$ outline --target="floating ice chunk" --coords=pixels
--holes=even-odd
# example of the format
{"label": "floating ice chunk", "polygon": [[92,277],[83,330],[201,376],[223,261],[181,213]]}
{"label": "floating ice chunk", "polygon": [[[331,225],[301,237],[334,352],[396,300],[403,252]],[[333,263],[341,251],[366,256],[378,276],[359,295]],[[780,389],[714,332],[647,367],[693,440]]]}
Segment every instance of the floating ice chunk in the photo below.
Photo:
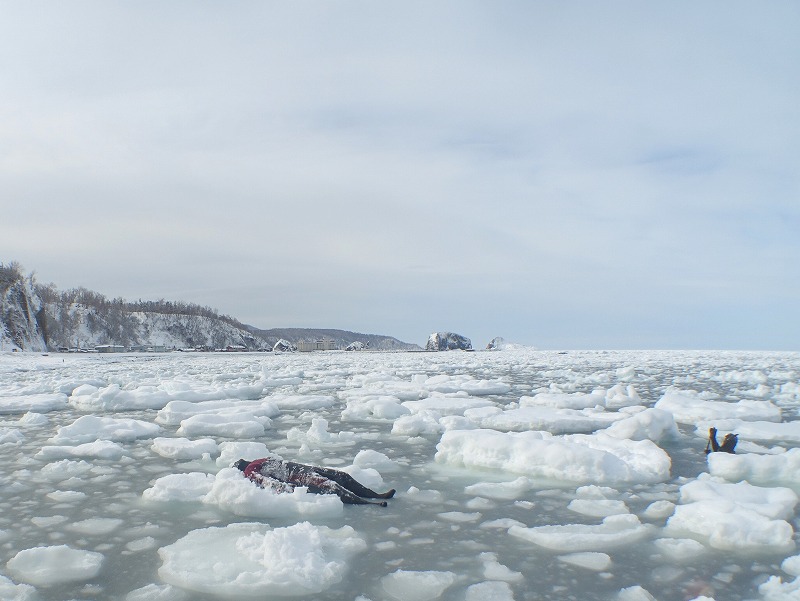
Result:
{"label": "floating ice chunk", "polygon": [[64,503],[75,503],[81,501],[87,497],[85,493],[78,491],[52,491],[46,494],[46,496],[54,501]]}
{"label": "floating ice chunk", "polygon": [[75,445],[97,440],[130,441],[142,438],[153,438],[161,429],[158,425],[141,420],[131,419],[120,419],[87,415],[79,418],[70,425],[59,427],[55,436],[48,441],[56,445]]}
{"label": "floating ice chunk", "polygon": [[73,549],[65,545],[36,547],[20,551],[6,563],[7,570],[19,581],[37,586],[50,586],[70,582],[76,582],[90,580],[99,574],[104,557],[99,553],[88,551]]}
{"label": "floating ice chunk", "polygon": [[416,503],[420,502],[425,503],[440,503],[445,499],[441,492],[434,490],[421,490],[413,486],[408,489],[406,494],[412,501]]}
{"label": "floating ice chunk", "polygon": [[29,411],[22,416],[18,421],[20,426],[31,427],[40,427],[48,424],[50,420],[45,414]]}
{"label": "floating ice chunk", "polygon": [[48,529],[52,527],[63,523],[67,521],[68,517],[61,515],[54,515],[52,516],[42,517],[40,516],[32,517],[31,522],[35,525],[40,528]]}
{"label": "floating ice chunk", "polygon": [[483,407],[495,407],[494,403],[488,400],[465,396],[450,396],[434,395],[425,399],[403,402],[403,406],[407,408],[412,414],[416,414],[422,411],[433,411],[443,416],[448,415],[464,415],[465,411]]}
{"label": "floating ice chunk", "polygon": [[342,580],[348,569],[348,562],[355,555],[365,550],[367,545],[350,526],[335,529],[303,522],[288,527],[271,529],[264,524],[252,523],[231,524],[222,528],[215,527],[192,531],[180,540],[158,550],[163,563],[158,573],[165,582],[189,590],[223,596],[263,598],[266,590],[272,596],[302,596],[319,594]]}
{"label": "floating ice chunk", "polygon": [[336,401],[335,397],[326,395],[299,395],[283,396],[275,395],[270,399],[273,404],[281,410],[306,410],[308,411],[328,408],[333,406]]}
{"label": "floating ice chunk", "polygon": [[130,592],[125,596],[125,601],[188,601],[190,597],[185,591],[170,585],[162,585],[150,584]]}
{"label": "floating ice chunk", "polygon": [[681,487],[681,499],[685,504],[678,505],[666,524],[665,533],[678,537],[685,535],[706,538],[711,547],[723,550],[791,549],[793,545],[793,529],[789,523],[780,518],[793,510],[798,498],[790,489],[761,488],[752,486],[745,482],[734,484],[725,484],[708,480],[695,480]]}
{"label": "floating ice chunk", "polygon": [[509,385],[497,380],[477,380],[471,376],[467,375],[454,376],[443,374],[427,378],[423,383],[423,387],[429,391],[443,393],[456,393],[462,391],[474,396],[487,395],[500,395],[508,393],[511,389]]}
{"label": "floating ice chunk", "polygon": [[512,481],[502,482],[480,482],[465,487],[465,493],[493,499],[507,500],[518,499],[533,487],[533,482],[529,479],[525,477],[520,477]]}
{"label": "floating ice chunk", "polygon": [[751,510],[771,519],[789,519],[794,513],[794,509],[798,501],[797,493],[787,488],[779,487],[760,487],[751,485],[747,482],[729,483],[702,474],[699,478],[682,486],[680,490],[680,497],[681,503],[691,503],[701,501],[719,501],[730,500],[740,507]]}
{"label": "floating ice chunk", "polygon": [[124,546],[127,550],[135,553],[143,551],[153,549],[156,545],[156,540],[152,537],[147,536],[143,538],[130,541]]}
{"label": "floating ice chunk", "polygon": [[209,474],[196,472],[191,473],[171,474],[157,479],[150,488],[143,491],[142,496],[145,500],[161,502],[201,502],[214,486],[215,477]]}
{"label": "floating ice chunk", "polygon": [[483,564],[483,576],[488,580],[511,582],[520,582],[524,580],[524,575],[520,572],[512,571],[506,566],[498,562],[496,553],[483,552],[478,556]]}
{"label": "floating ice chunk", "polygon": [[554,436],[546,432],[501,433],[492,430],[446,431],[437,446],[436,462],[471,468],[502,470],[524,474],[528,476],[574,483],[595,483],[604,484],[634,482],[661,482],[669,478],[670,457],[650,440],[639,441],[621,440],[603,434]]}
{"label": "floating ice chunk", "polygon": [[402,405],[399,398],[392,396],[380,396],[376,398],[362,399],[352,399],[347,401],[346,408],[342,411],[341,416],[342,420],[349,420],[353,421],[373,419],[386,419],[393,420],[405,415],[410,415],[410,410]]}
{"label": "floating ice chunk", "polygon": [[638,542],[649,536],[653,530],[652,526],[642,524],[634,514],[610,516],[604,519],[601,525],[589,525],[575,524],[542,526],[529,528],[524,528],[517,526],[509,527],[509,534],[543,547],[557,551],[577,552],[588,551],[602,551],[625,545],[630,545]]}
{"label": "floating ice chunk", "polygon": [[125,448],[118,443],[105,440],[98,440],[94,442],[81,444],[74,446],[44,446],[34,457],[47,460],[70,458],[90,458],[116,460],[126,455]]}
{"label": "floating ice chunk", "polygon": [[9,579],[4,576],[0,575],[0,599],[7,601],[36,601],[38,595],[35,588],[27,584],[15,584]]}
{"label": "floating ice chunk", "polygon": [[336,433],[332,433],[328,431],[328,421],[323,418],[313,418],[312,423],[308,430],[304,431],[299,428],[291,428],[287,433],[287,439],[293,441],[300,441],[315,447],[322,446],[326,446],[349,445],[354,444],[358,437],[354,432],[344,431]]}
{"label": "floating ice chunk", "polygon": [[276,377],[264,375],[263,384],[264,388],[279,388],[285,386],[300,386],[303,382],[302,375]]}
{"label": "floating ice chunk", "polygon": [[34,394],[15,396],[0,396],[0,414],[11,414],[34,411],[37,412],[49,412],[63,409],[68,406],[68,398],[65,394],[57,393],[51,394]]}
{"label": "floating ice chunk", "polygon": [[215,505],[224,510],[243,517],[266,518],[303,516],[313,518],[337,517],[343,513],[343,504],[336,495],[306,493],[306,488],[298,487],[292,493],[277,493],[267,489],[262,489],[249,480],[243,477],[240,471],[234,468],[225,468],[216,475],[211,488],[202,500],[206,504]]}
{"label": "floating ice chunk", "polygon": [[539,407],[522,407],[514,409],[496,411],[466,410],[464,415],[480,427],[504,431],[514,431],[519,432],[533,430],[542,430],[555,434],[578,433],[588,433],[607,427],[612,423],[626,417],[624,414],[592,409],[585,409],[579,410],[541,406]]}
{"label": "floating ice chunk", "polygon": [[38,473],[48,480],[53,481],[60,481],[83,475],[91,471],[93,468],[92,464],[82,460],[78,461],[64,459],[62,460],[47,464],[40,469]]}
{"label": "floating ice chunk", "polygon": [[781,565],[781,569],[788,574],[795,577],[800,576],[800,555],[794,555],[796,556],[789,557],[784,560]]}
{"label": "floating ice chunk", "polygon": [[647,439],[657,442],[666,439],[676,439],[680,437],[680,433],[671,413],[659,409],[649,408],[612,424],[604,432],[609,435],[620,439],[643,440]]}
{"label": "floating ice chunk", "polygon": [[397,471],[402,468],[399,464],[391,459],[383,453],[373,450],[365,449],[358,452],[353,460],[353,465],[362,469],[371,468],[385,472],[392,472]]}
{"label": "floating ice chunk", "polygon": [[583,499],[606,499],[618,497],[620,493],[615,489],[610,487],[593,485],[587,485],[576,488],[576,497]]}
{"label": "floating ice chunk", "polygon": [[25,437],[20,430],[10,428],[0,427],[0,445],[20,445],[25,439]]}
{"label": "floating ice chunk", "polygon": [[749,384],[763,384],[767,382],[767,376],[761,370],[729,370],[721,372],[712,378],[711,379],[721,382],[748,383]]}
{"label": "floating ice chunk", "polygon": [[398,570],[381,578],[382,589],[393,599],[400,601],[431,601],[440,597],[446,589],[456,582],[456,576],[452,572],[438,571],[412,571]]}
{"label": "floating ice chunk", "polygon": [[166,425],[178,425],[184,420],[197,415],[207,414],[233,416],[241,413],[252,418],[264,417],[269,418],[276,417],[281,413],[276,404],[266,399],[259,401],[245,401],[237,399],[228,399],[226,400],[212,400],[195,403],[186,401],[171,401],[157,413],[155,422]]}
{"label": "floating ice chunk", "polygon": [[783,582],[782,578],[778,576],[772,576],[757,588],[763,601],[796,601],[800,596],[800,578],[796,578],[790,582]]}
{"label": "floating ice chunk", "polygon": [[647,590],[640,586],[636,585],[637,586],[628,587],[620,590],[617,597],[618,601],[657,601]]}
{"label": "floating ice chunk", "polygon": [[693,539],[675,538],[663,538],[653,541],[657,549],[670,560],[674,562],[688,562],[705,553],[707,549],[703,544]]}
{"label": "floating ice chunk", "polygon": [[438,513],[437,516],[441,519],[449,522],[460,523],[468,523],[477,521],[481,519],[482,515],[480,512],[468,513],[456,511],[449,512]]}
{"label": "floating ice chunk", "polygon": [[592,517],[605,517],[630,513],[624,501],[618,500],[590,499],[574,499],[568,504],[568,509],[580,514]]}
{"label": "floating ice chunk", "polygon": [[489,581],[468,586],[465,593],[465,601],[514,601],[513,591],[507,582]]}
{"label": "floating ice chunk", "polygon": [[597,407],[605,407],[605,395],[597,392],[593,393],[539,393],[532,397],[526,396],[522,396],[519,403],[520,407],[546,407],[560,409],[566,409],[579,410]]}
{"label": "floating ice chunk", "polygon": [[780,422],[781,418],[781,409],[769,401],[741,400],[737,402],[731,402],[704,400],[690,393],[673,391],[667,393],[655,404],[655,408],[670,412],[677,423],[694,424],[708,421],[712,422],[724,419],[738,419],[746,421],[757,421]]}
{"label": "floating ice chunk", "polygon": [[184,438],[166,438],[160,437],[153,440],[152,450],[160,456],[172,459],[199,459],[205,454],[212,456],[217,454],[218,450],[218,445],[213,439],[207,438],[196,440],[191,440]]}
{"label": "floating ice chunk", "polygon": [[625,407],[629,407],[641,405],[642,401],[635,389],[632,385],[617,384],[605,392],[605,405],[607,409],[619,409]]}
{"label": "floating ice chunk", "polygon": [[163,409],[170,401],[180,401],[199,402],[223,398],[234,398],[244,400],[256,398],[263,394],[264,384],[246,384],[239,382],[229,382],[202,387],[186,382],[166,381],[156,385],[142,385],[129,389],[116,384],[101,387],[85,384],[72,391],[69,402],[76,409],[90,411],[119,411],[141,409]]}
{"label": "floating ice chunk", "polygon": [[482,523],[479,527],[483,529],[488,529],[507,530],[513,526],[525,528],[528,526],[522,522],[508,518],[499,518],[501,519],[492,520]]}
{"label": "floating ice chunk", "polygon": [[636,370],[634,366],[627,366],[622,368],[618,368],[615,373],[617,378],[621,380],[628,380],[634,378],[636,374]]}
{"label": "floating ice chunk", "polygon": [[112,518],[91,518],[76,522],[73,522],[66,527],[67,530],[85,535],[91,535],[96,536],[108,534],[115,530],[124,523],[122,519]]}
{"label": "floating ice chunk", "polygon": [[438,413],[425,410],[413,415],[404,416],[399,418],[394,422],[391,433],[395,435],[414,437],[412,436],[433,435],[442,433],[442,427],[438,421],[441,417]]}
{"label": "floating ice chunk", "polygon": [[663,519],[668,517],[674,513],[675,504],[666,500],[660,500],[652,503],[647,507],[643,513],[643,516],[650,519]]}
{"label": "floating ice chunk", "polygon": [[260,437],[265,434],[265,426],[271,426],[270,418],[259,418],[250,414],[241,413],[227,415],[219,414],[201,414],[190,417],[182,421],[177,431],[177,435],[184,436],[212,435],[236,438],[251,438]]}
{"label": "floating ice chunk", "polygon": [[608,569],[612,563],[611,558],[608,554],[599,552],[579,552],[558,556],[559,560],[565,563],[593,571],[603,571]]}
{"label": "floating ice chunk", "polygon": [[247,441],[227,441],[219,444],[220,455],[216,461],[217,467],[229,467],[236,461],[243,458],[251,461],[260,458],[266,457],[272,454],[268,449],[264,443]]}

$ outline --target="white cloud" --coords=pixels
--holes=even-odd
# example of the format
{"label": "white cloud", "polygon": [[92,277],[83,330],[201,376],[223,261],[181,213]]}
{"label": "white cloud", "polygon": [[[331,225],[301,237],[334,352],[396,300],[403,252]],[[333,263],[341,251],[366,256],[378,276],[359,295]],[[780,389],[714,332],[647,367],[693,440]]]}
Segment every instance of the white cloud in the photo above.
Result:
{"label": "white cloud", "polygon": [[[785,335],[766,333],[762,317],[798,295],[798,117],[797,7],[726,2],[568,6],[515,2],[498,6],[467,2],[291,4],[102,3],[65,6],[14,5],[0,27],[0,111],[0,184],[6,197],[0,235],[5,260],[16,259],[62,287],[85,285],[113,297],[178,297],[212,306],[258,325],[325,325],[424,337],[450,316],[459,328],[540,345],[645,346],[794,345],[798,332],[784,326]],[[702,316],[729,302],[739,308],[730,322],[704,331]],[[335,302],[311,301],[320,282]]]}

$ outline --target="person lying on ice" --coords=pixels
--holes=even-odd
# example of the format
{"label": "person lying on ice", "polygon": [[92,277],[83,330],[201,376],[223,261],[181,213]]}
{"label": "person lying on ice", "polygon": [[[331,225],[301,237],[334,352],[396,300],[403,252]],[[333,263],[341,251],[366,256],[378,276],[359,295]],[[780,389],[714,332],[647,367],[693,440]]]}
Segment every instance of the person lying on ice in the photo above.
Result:
{"label": "person lying on ice", "polygon": [[287,461],[275,456],[248,461],[242,458],[232,465],[244,473],[244,476],[263,488],[269,488],[276,492],[291,492],[295,486],[307,487],[309,492],[321,494],[336,494],[345,504],[376,504],[386,507],[386,501],[374,502],[367,499],[388,499],[393,497],[396,491],[392,489],[385,493],[378,493],[362,485],[347,473],[335,469],[308,465]]}
{"label": "person lying on ice", "polygon": [[726,434],[721,445],[716,440],[717,429],[712,426],[709,430],[709,439],[706,450],[706,454],[713,452],[725,452],[735,454],[735,447],[738,441],[738,435],[731,433]]}

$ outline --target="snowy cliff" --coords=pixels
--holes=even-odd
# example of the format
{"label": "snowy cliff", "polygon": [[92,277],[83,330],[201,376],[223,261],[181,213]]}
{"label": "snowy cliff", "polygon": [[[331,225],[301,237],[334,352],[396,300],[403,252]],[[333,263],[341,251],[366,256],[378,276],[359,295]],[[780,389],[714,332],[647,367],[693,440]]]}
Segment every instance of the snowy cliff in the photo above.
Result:
{"label": "snowy cliff", "polygon": [[0,350],[13,350],[42,351],[46,350],[46,338],[41,301],[33,289],[33,277],[25,278],[15,263],[6,266],[0,263]]}

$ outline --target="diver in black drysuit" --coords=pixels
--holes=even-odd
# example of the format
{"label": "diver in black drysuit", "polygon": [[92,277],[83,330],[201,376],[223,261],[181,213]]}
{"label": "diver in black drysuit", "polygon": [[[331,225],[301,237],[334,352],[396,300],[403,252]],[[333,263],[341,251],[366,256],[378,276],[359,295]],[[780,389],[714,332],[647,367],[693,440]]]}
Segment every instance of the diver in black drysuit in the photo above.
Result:
{"label": "diver in black drysuit", "polygon": [[290,492],[297,486],[307,487],[309,492],[321,494],[335,494],[346,504],[378,504],[385,507],[386,501],[374,502],[367,499],[390,499],[396,494],[394,488],[385,493],[378,493],[364,486],[347,473],[335,469],[290,462],[273,456],[250,461],[241,459],[234,464],[249,479],[263,488],[269,488],[277,492]]}
{"label": "diver in black drysuit", "polygon": [[717,429],[712,426],[709,430],[709,439],[706,450],[706,454],[713,452],[725,452],[735,454],[735,448],[738,441],[738,435],[731,433],[726,434],[721,445],[716,440]]}

